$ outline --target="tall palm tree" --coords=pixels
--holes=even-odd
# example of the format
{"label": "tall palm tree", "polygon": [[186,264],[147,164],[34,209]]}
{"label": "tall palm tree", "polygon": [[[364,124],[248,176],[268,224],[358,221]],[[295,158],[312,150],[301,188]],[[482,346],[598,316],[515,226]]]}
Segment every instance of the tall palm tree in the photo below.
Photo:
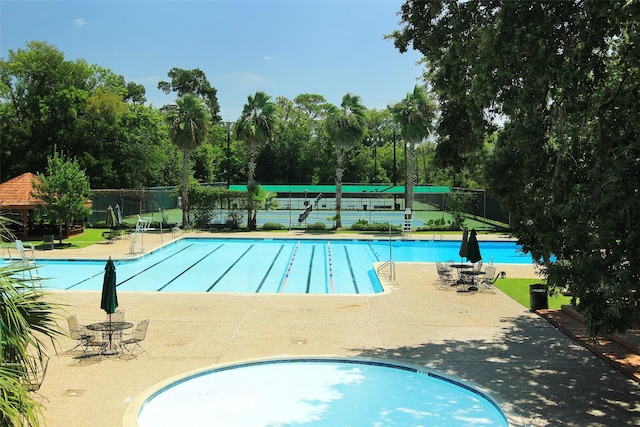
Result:
{"label": "tall palm tree", "polygon": [[416,85],[412,93],[408,93],[404,99],[390,108],[395,120],[399,125],[401,133],[406,145],[406,165],[405,188],[405,207],[411,209],[413,201],[413,189],[415,178],[414,165],[415,147],[430,134],[435,117],[436,107],[434,101],[423,86]]}
{"label": "tall palm tree", "polygon": [[[56,321],[57,313],[61,307],[48,301],[42,287],[34,283],[27,271],[30,267],[20,263],[12,263],[0,268],[0,425],[13,427],[36,426],[41,424],[42,416],[40,403],[34,400],[25,386],[34,374],[36,367],[34,363],[36,359],[45,360],[50,349],[55,349],[54,339],[62,335]],[[5,223],[6,219],[0,217],[0,235],[6,232]]]}
{"label": "tall palm tree", "polygon": [[328,133],[336,148],[336,172],[335,176],[336,192],[336,215],[335,220],[336,228],[341,228],[341,209],[343,168],[344,156],[346,150],[352,148],[357,142],[363,138],[365,131],[365,108],[362,104],[359,96],[353,95],[349,93],[343,96],[340,109],[334,106],[330,106],[325,124]]}
{"label": "tall palm tree", "polygon": [[[259,151],[266,143],[272,139],[274,125],[277,118],[277,106],[265,92],[257,91],[254,96],[249,95],[240,117],[236,124],[236,134],[238,139],[243,140],[247,149],[249,155],[248,162],[247,182],[248,188],[254,185],[255,181],[256,157]],[[253,219],[251,202],[247,204],[248,218],[248,228],[252,230],[257,229]]]}
{"label": "tall palm tree", "polygon": [[211,120],[210,114],[206,106],[202,100],[193,95],[187,94],[181,98],[177,98],[175,107],[167,110],[167,120],[169,124],[169,132],[172,142],[181,150],[183,155],[182,184],[181,194],[182,200],[182,223],[183,227],[189,227],[189,203],[188,199],[189,179],[191,173],[190,164],[190,157],[194,150],[204,142],[208,131]]}

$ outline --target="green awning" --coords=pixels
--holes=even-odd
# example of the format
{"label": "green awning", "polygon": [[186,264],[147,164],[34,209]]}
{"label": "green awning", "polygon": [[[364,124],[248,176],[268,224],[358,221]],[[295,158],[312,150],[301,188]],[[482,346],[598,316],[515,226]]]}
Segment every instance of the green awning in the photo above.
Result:
{"label": "green awning", "polygon": [[[306,192],[315,194],[320,193],[331,194],[335,194],[335,185],[261,185],[267,191],[280,194],[291,193],[302,194]],[[387,194],[404,194],[405,190],[404,186],[382,185],[343,185],[342,190],[344,194],[368,193]],[[449,193],[451,188],[447,186],[414,186],[414,193]],[[231,185],[229,190],[238,191],[247,191],[246,185]]]}

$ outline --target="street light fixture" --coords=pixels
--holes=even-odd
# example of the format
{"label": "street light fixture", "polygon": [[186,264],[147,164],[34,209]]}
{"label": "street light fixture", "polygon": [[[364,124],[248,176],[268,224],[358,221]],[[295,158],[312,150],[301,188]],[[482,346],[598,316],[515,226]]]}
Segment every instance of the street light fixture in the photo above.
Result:
{"label": "street light fixture", "polygon": [[231,129],[234,123],[235,122],[227,121],[223,121],[219,123],[226,129],[227,133],[227,166],[226,170],[227,180],[227,189],[231,188],[230,187],[231,168],[230,161],[230,141]]}
{"label": "street light fixture", "polygon": [[371,183],[373,183],[373,179],[377,179],[377,144],[383,142],[382,138],[376,137],[369,137],[365,139],[371,146],[374,150],[374,169],[373,178],[371,179]]}

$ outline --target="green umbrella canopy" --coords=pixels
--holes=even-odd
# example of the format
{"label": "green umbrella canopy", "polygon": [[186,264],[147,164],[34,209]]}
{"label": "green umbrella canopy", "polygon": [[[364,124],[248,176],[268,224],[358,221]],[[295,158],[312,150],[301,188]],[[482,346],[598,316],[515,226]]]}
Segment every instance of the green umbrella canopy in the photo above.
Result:
{"label": "green umbrella canopy", "polygon": [[113,228],[116,226],[117,222],[115,214],[113,208],[109,205],[107,209],[106,226],[109,228]]}
{"label": "green umbrella canopy", "polygon": [[467,260],[472,263],[475,263],[483,259],[480,252],[479,244],[477,238],[477,232],[473,228],[469,236],[467,251]]}
{"label": "green umbrella canopy", "polygon": [[111,314],[115,312],[118,305],[116,286],[116,268],[111,258],[109,258],[105,267],[105,271],[102,290],[101,307],[107,314]]}
{"label": "green umbrella canopy", "polygon": [[468,250],[468,228],[465,226],[463,230],[461,245],[459,252],[459,256],[462,258],[467,258]]}

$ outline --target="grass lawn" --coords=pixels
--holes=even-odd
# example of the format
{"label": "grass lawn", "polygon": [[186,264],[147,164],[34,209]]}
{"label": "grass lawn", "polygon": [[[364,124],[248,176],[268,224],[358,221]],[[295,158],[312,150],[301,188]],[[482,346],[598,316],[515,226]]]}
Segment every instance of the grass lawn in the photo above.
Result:
{"label": "grass lawn", "polygon": [[[74,248],[75,249],[82,248],[105,241],[105,239],[102,235],[102,233],[110,229],[94,228],[85,228],[83,233],[73,236],[68,239],[62,239],[62,245],[60,245],[58,236],[54,236],[54,244],[56,249]],[[42,243],[33,242],[36,249],[43,250],[45,245]]]}
{"label": "grass lawn", "polygon": [[[541,283],[540,279],[528,279],[506,278],[504,279],[498,279],[495,284],[495,287],[506,293],[510,297],[524,306],[530,308],[529,284]],[[549,309],[560,309],[562,305],[570,305],[571,297],[560,295],[548,297],[548,305]]]}

